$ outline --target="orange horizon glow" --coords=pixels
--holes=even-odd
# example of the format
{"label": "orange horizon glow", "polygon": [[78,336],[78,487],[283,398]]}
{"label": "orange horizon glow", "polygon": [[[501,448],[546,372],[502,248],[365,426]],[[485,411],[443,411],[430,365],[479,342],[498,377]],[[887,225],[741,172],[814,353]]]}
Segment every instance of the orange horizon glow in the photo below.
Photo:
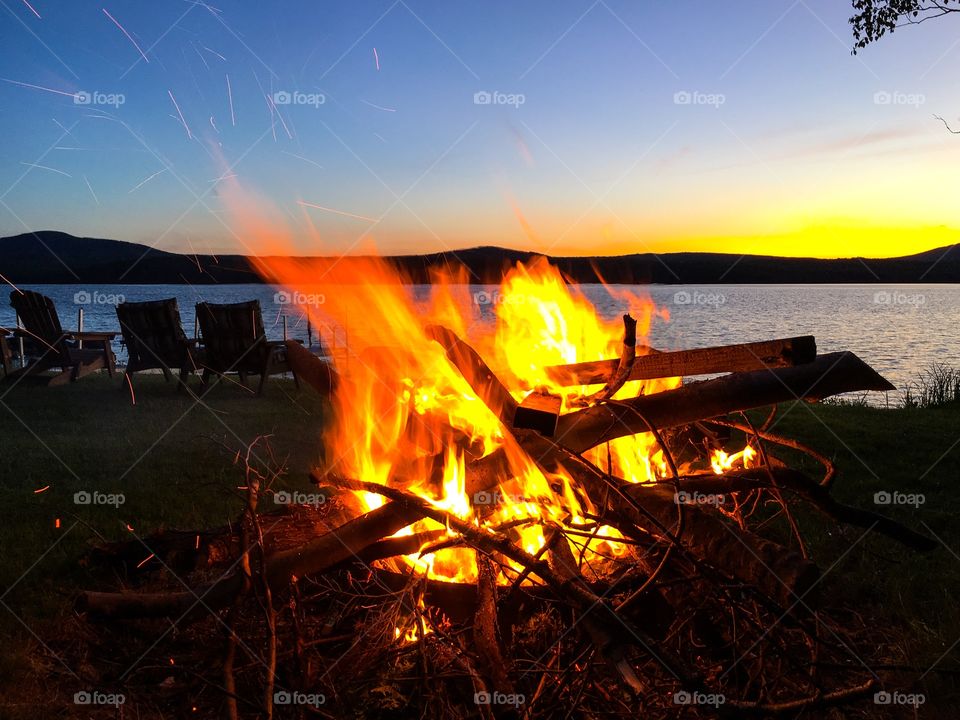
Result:
{"label": "orange horizon glow", "polygon": [[554,244],[532,235],[526,223],[522,239],[511,236],[492,241],[450,241],[445,245],[416,249],[422,238],[379,243],[372,237],[340,254],[323,239],[323,234],[313,227],[305,234],[309,239],[300,241],[296,232],[288,231],[283,242],[264,248],[251,246],[245,254],[252,257],[283,255],[294,257],[356,257],[372,255],[407,256],[461,251],[479,247],[492,247],[557,257],[611,257],[641,254],[700,253],[822,259],[867,258],[877,259],[903,257],[950,246],[960,243],[960,228],[945,226],[893,227],[822,224],[770,235],[684,236],[650,239],[619,238],[608,236],[602,240],[566,241]]}

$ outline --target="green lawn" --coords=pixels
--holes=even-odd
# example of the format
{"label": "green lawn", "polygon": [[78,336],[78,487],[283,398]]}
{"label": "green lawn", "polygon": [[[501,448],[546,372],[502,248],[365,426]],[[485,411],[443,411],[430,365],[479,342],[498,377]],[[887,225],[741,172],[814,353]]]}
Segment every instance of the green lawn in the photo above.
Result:
{"label": "green lawn", "polygon": [[[140,536],[161,527],[200,528],[221,525],[238,517],[244,496],[235,489],[244,483],[244,462],[235,456],[260,436],[269,436],[255,445],[254,455],[272,467],[287,466],[287,475],[275,486],[308,488],[307,471],[319,461],[325,404],[311,390],[296,391],[291,381],[272,379],[261,398],[232,383],[215,386],[201,399],[179,392],[158,375],[144,375],[136,380],[136,406],[117,380],[95,375],[62,388],[0,386],[0,506],[3,520],[0,524],[0,595],[8,610],[0,606],[0,636],[11,634],[25,641],[0,646],[0,697],[3,681],[15,681],[26,666],[21,649],[34,646],[32,632],[43,638],[60,613],[68,612],[71,595],[81,587],[97,587],[98,582],[77,562],[86,549],[101,539],[130,538],[127,524]],[[123,505],[75,505],[74,494],[82,491],[124,495]]]}
{"label": "green lawn", "polygon": [[[328,407],[311,390],[295,391],[290,381],[271,381],[262,399],[231,384],[214,387],[200,402],[154,375],[138,379],[136,406],[115,380],[95,376],[63,388],[0,386],[0,505],[2,509],[0,583],[0,634],[16,639],[0,647],[0,695],[38,667],[31,659],[41,651],[38,639],[55,632],[57,618],[69,613],[71,597],[78,589],[103,583],[78,562],[86,548],[100,540],[129,537],[128,523],[138,535],[163,527],[197,528],[219,525],[236,518],[242,505],[243,462],[235,462],[236,453],[259,436],[268,435],[272,458],[263,461],[288,468],[280,486],[308,488],[306,473],[321,457],[320,433]],[[826,572],[821,588],[827,606],[852,608],[883,630],[883,641],[894,646],[893,658],[923,668],[960,668],[960,653],[950,647],[960,636],[960,613],[955,598],[960,588],[960,493],[954,488],[960,477],[960,406],[888,410],[836,405],[783,405],[773,431],[799,439],[834,459],[841,472],[833,494],[845,503],[882,511],[923,532],[940,537],[944,546],[925,556],[913,553],[882,537],[864,537],[860,528],[838,527],[812,510],[799,516],[812,556]],[[917,508],[874,506],[874,493],[884,490],[924,494],[926,503]],[[125,502],[118,507],[74,504],[75,492],[123,493]],[[925,692],[942,700],[957,696],[956,687],[933,672],[922,683]],[[804,459],[804,467],[816,476],[820,468]]]}

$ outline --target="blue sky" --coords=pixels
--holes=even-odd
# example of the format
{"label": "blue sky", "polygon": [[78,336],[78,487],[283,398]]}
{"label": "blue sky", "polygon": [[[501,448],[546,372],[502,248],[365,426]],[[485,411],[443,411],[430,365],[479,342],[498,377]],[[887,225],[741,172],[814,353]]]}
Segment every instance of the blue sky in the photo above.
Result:
{"label": "blue sky", "polygon": [[[143,242],[173,250],[265,252],[264,239],[247,233],[223,195],[223,182],[236,181],[286,227],[300,253],[335,254],[376,247],[384,252],[415,252],[494,244],[572,254],[700,249],[822,255],[891,254],[957,241],[960,211],[955,195],[960,141],[931,116],[938,114],[960,127],[959,23],[950,17],[898,32],[855,57],[850,54],[849,3],[836,0],[705,2],[424,3],[411,1],[346,3],[67,2],[0,0],[0,134],[0,235],[45,229]],[[498,93],[488,105],[474,102],[477,92]]]}

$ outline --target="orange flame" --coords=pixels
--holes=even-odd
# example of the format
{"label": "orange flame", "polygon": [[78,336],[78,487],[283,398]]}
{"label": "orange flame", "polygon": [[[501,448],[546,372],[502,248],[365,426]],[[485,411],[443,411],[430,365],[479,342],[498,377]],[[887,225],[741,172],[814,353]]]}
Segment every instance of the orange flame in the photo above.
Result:
{"label": "orange flame", "polygon": [[[509,434],[425,330],[428,324],[442,324],[470,342],[519,401],[535,389],[561,395],[565,412],[570,399],[597,388],[559,386],[546,371],[549,366],[619,357],[623,334],[622,321],[604,319],[579,288],[569,286],[556,268],[542,258],[510,269],[497,291],[472,294],[464,273],[438,272],[425,298],[415,293],[394,268],[375,256],[314,259],[291,257],[292,244],[281,226],[256,214],[252,204],[228,178],[225,194],[243,224],[243,231],[278,254],[254,259],[255,268],[266,280],[284,287],[315,327],[335,326],[346,329],[350,339],[349,352],[331,358],[343,380],[331,400],[336,414],[323,436],[327,468],[339,474],[385,485],[403,487],[451,515],[481,527],[502,529],[531,554],[543,550],[546,527],[560,525],[584,529],[569,545],[587,568],[628,552],[615,528],[597,525],[590,518],[596,509],[563,471],[547,476],[509,438]],[[649,432],[617,439],[585,454],[590,461],[631,482],[652,482],[668,474],[664,459]],[[430,578],[473,583],[478,576],[473,550],[455,545],[456,534],[448,530],[443,549],[406,556],[403,564]],[[466,464],[501,448],[505,450],[510,470],[490,492],[467,495]],[[646,296],[616,289],[616,301],[638,320],[637,335],[642,344],[655,317],[667,317]],[[620,399],[679,386],[680,378],[629,382],[613,397]],[[383,505],[382,495],[356,492],[357,510],[366,511]],[[425,519],[399,532],[398,536],[445,529],[441,524]],[[498,582],[511,583],[521,569],[505,561]]]}

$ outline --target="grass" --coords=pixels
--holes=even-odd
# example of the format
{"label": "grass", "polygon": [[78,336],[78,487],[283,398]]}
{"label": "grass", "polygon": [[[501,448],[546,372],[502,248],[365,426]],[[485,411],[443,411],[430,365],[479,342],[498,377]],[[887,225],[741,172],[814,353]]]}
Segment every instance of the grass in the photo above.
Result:
{"label": "grass", "polygon": [[[294,392],[293,382],[273,378],[260,398],[233,384],[215,386],[199,401],[155,375],[144,375],[136,380],[136,406],[114,379],[96,375],[62,388],[0,386],[0,478],[0,547],[4,556],[0,568],[0,595],[8,610],[0,608],[0,636],[18,639],[0,644],[0,698],[20,682],[35,663],[40,639],[55,631],[57,618],[69,612],[71,596],[80,588],[99,586],[79,560],[92,543],[131,537],[127,524],[140,536],[161,527],[200,528],[221,525],[238,517],[243,502],[236,487],[244,484],[244,462],[235,463],[236,454],[260,436],[268,435],[273,458],[268,462],[286,466],[287,474],[276,486],[307,489],[306,472],[318,463],[325,404],[311,391]],[[83,491],[124,495],[123,505],[75,505],[74,494]]]}
{"label": "grass", "polygon": [[947,366],[936,362],[927,370],[919,374],[917,380],[905,388],[902,394],[901,403],[904,407],[913,408],[927,408],[953,404],[960,404],[960,369]]}
{"label": "grass", "polygon": [[[54,663],[43,651],[39,638],[49,638],[69,609],[75,591],[101,583],[78,561],[91,543],[130,536],[126,524],[142,535],[161,527],[199,528],[224,524],[240,512],[243,463],[235,464],[236,453],[259,436],[268,435],[275,460],[288,468],[281,486],[307,489],[306,471],[320,460],[325,404],[309,391],[295,392],[288,381],[272,381],[261,399],[230,385],[216,387],[199,403],[153,375],[138,380],[136,406],[114,381],[95,376],[63,388],[0,387],[0,469],[1,547],[0,596],[11,612],[0,608],[0,634],[14,640],[0,645],[0,698],[24,692],[27,677]],[[878,628],[877,642],[890,645],[890,657],[920,667],[959,668],[960,656],[951,646],[960,634],[960,610],[954,598],[960,587],[960,491],[960,403],[880,409],[863,405],[795,404],[781,406],[773,431],[799,439],[832,458],[840,471],[833,494],[844,503],[878,510],[941,540],[944,547],[922,556],[854,527],[839,527],[811,510],[798,515],[812,556],[826,572],[820,587],[826,606],[853,608]],[[957,699],[954,683],[935,672],[925,676],[922,691],[946,704]],[[125,501],[119,508],[74,504],[73,495],[82,490],[124,494]],[[920,507],[876,507],[873,494],[893,490],[925,496]],[[820,469],[803,457],[780,454],[816,476]]]}

